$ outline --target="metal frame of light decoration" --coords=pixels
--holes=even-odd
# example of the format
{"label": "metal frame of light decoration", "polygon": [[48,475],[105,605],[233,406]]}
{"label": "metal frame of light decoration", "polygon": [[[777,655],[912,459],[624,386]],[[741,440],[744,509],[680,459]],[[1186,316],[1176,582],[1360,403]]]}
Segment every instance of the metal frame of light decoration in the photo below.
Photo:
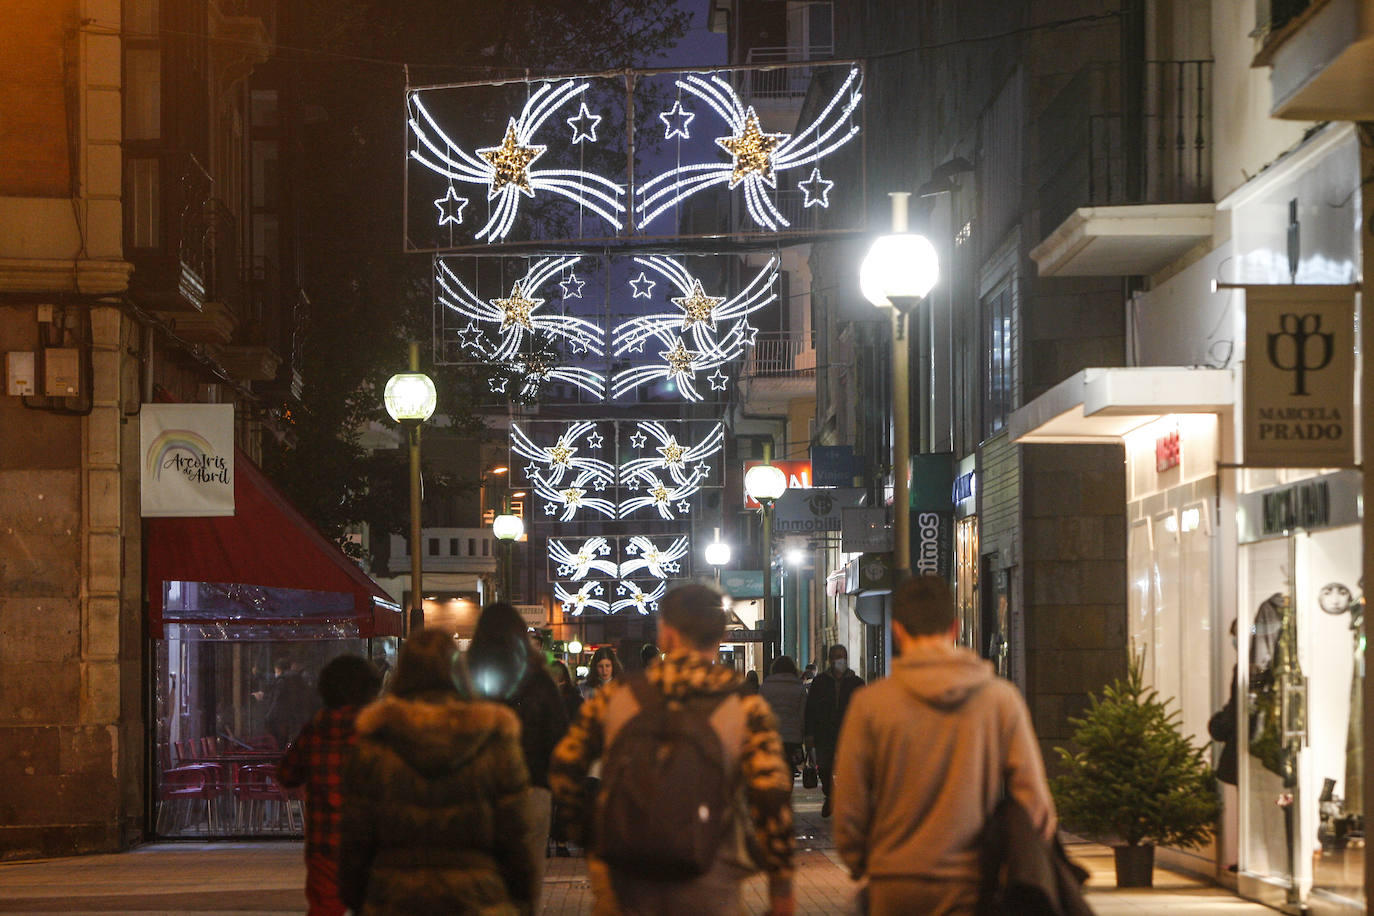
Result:
{"label": "metal frame of light decoration", "polygon": [[[534,169],[530,167],[549,149],[547,144],[534,144],[535,135],[545,123],[571,101],[580,100],[591,84],[571,78],[542,81],[527,99],[519,115],[510,118],[499,144],[476,150],[476,156],[459,146],[428,111],[421,98],[425,89],[407,90],[409,135],[416,143],[408,152],[409,158],[451,182],[445,196],[434,203],[440,212],[440,222],[462,223],[461,211],[468,201],[457,195],[452,181],[486,186],[488,201],[498,201],[486,223],[473,237],[494,242],[503,240],[513,227],[521,196],[533,198],[538,191],[559,195],[600,216],[617,230],[623,229],[625,187],[597,174],[579,169]],[[586,109],[584,102],[576,115],[565,120],[573,129],[573,145],[586,136],[574,123]],[[450,199],[459,201],[456,218],[448,215],[441,203]],[[595,143],[594,124],[589,137]]]}
{"label": "metal frame of light decoration", "polygon": [[[686,199],[709,187],[741,188],[745,206],[761,234],[848,235],[865,229],[865,208],[855,208],[853,226],[793,228],[769,198],[779,172],[811,168],[787,179],[806,196],[802,206],[828,208],[835,182],[820,175],[821,161],[856,138],[863,144],[862,59],[838,59],[820,63],[812,61],[727,65],[696,72],[677,67],[649,68],[407,86],[407,161],[448,183],[438,198],[422,206],[439,225],[462,225],[469,200],[454,189],[464,184],[484,187],[496,207],[473,239],[447,245],[415,245],[410,238],[412,169],[404,169],[405,250],[415,252],[459,252],[533,243],[590,245],[633,237],[638,241],[718,238],[718,232],[651,234],[644,229]],[[584,97],[593,80],[617,80],[624,94],[626,115],[636,109],[635,86],[658,76],[675,76],[680,95],[670,108],[638,129],[656,132],[656,140],[689,139],[691,130],[703,130],[698,113],[718,114],[724,135],[711,138],[729,157],[723,161],[686,163],[640,183],[627,163],[623,183],[580,169],[541,170],[530,167],[555,144],[537,133],[552,119],[570,131],[566,141],[570,150],[601,142],[595,135],[600,116],[585,111]],[[848,68],[845,78],[816,119],[793,134],[773,137],[762,132],[748,105],[727,81],[732,74]],[[468,152],[455,141],[421,100],[426,93],[467,89],[491,89],[519,84],[530,92],[518,116],[510,117],[501,136],[488,138],[496,144]],[[516,224],[521,196],[533,197],[538,193],[556,194],[596,215],[615,231],[602,235],[579,235],[574,239],[506,240]],[[864,199],[866,179],[863,155],[857,157],[858,186],[848,192]],[[504,155],[505,172],[489,158]],[[684,109],[683,102],[702,105],[701,112]]]}
{"label": "metal frame of light decoration", "polygon": [[[694,378],[699,371],[715,370],[707,379],[713,391],[725,391],[730,379],[719,368],[743,355],[746,347],[754,344],[759,329],[750,324],[747,316],[778,300],[776,285],[780,258],[772,257],[739,293],[731,296],[708,296],[700,280],[693,276],[681,262],[668,256],[634,257],[634,262],[662,276],[680,295],[669,299],[681,311],[634,317],[617,325],[611,332],[612,355],[623,358],[642,351],[650,340],[665,348],[657,351],[663,362],[627,368],[612,376],[611,395],[615,399],[644,383],[660,379],[672,379],[688,401],[704,400]],[[719,323],[729,323],[723,335],[717,328]]]}
{"label": "metal frame of light decoration", "polygon": [[[484,299],[473,292],[441,257],[434,260],[435,303],[469,319],[469,325],[457,332],[464,348],[470,350],[481,362],[506,365],[524,376],[521,394],[530,398],[543,380],[568,382],[598,399],[605,398],[606,381],[604,375],[582,367],[547,364],[533,365],[538,355],[525,352],[525,343],[535,343],[541,334],[550,342],[562,339],[597,356],[603,356],[605,332],[595,323],[575,316],[536,312],[548,300],[536,296],[551,277],[562,277],[564,269],[570,270],[581,260],[581,256],[540,257],[512,287],[507,296]],[[494,393],[505,393],[507,378],[493,375],[488,382]],[[498,338],[496,345],[489,345],[487,334],[493,324]]]}

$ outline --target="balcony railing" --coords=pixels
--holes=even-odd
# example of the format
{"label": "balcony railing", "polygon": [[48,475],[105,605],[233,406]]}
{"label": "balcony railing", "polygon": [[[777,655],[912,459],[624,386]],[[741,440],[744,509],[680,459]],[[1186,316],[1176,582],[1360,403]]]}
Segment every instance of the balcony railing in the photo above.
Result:
{"label": "balcony railing", "polygon": [[[812,78],[812,67],[794,66],[777,69],[739,72],[744,84],[739,88],[744,97],[758,99],[799,100],[805,97]],[[753,65],[792,63],[826,59],[833,56],[833,44],[815,44],[803,46],[753,47],[746,53],[746,63]]]}
{"label": "balcony railing", "polygon": [[[1197,203],[1211,200],[1211,119],[1210,82],[1211,60],[1182,60],[1178,61],[1149,61],[1127,66],[1095,65],[1080,71],[1046,108],[1040,119],[1041,159],[1040,174],[1049,176],[1040,189],[1043,227],[1051,231],[1078,207],[1135,204]],[[1121,100],[1138,94],[1139,104],[1133,114],[1123,114]]]}
{"label": "balcony railing", "polygon": [[814,376],[816,365],[813,334],[795,334],[783,333],[758,334],[754,345],[746,356],[741,374],[743,378],[802,376]]}

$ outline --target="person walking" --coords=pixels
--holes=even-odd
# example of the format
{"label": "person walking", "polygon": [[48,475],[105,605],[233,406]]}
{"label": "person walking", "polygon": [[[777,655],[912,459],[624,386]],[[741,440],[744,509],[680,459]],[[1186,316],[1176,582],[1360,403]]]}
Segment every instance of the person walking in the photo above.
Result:
{"label": "person walking", "polygon": [[600,690],[622,677],[624,670],[613,647],[609,646],[602,646],[595,651],[582,691],[585,699],[590,699]]}
{"label": "person walking", "polygon": [[759,691],[769,705],[778,723],[778,728],[788,765],[794,770],[801,763],[807,693],[803,686],[794,660],[788,656],[781,656],[773,662],[770,673],[763,682]]}
{"label": "person walking", "polygon": [[548,669],[563,701],[569,724],[575,719],[584,699],[574,681],[566,663],[560,660],[555,660],[550,664]]}
{"label": "person walking", "polygon": [[543,652],[534,649],[527,635],[527,625],[516,609],[508,603],[492,603],[482,609],[468,653],[468,670],[480,696],[512,707],[521,723],[520,742],[529,774],[531,787],[528,796],[528,841],[534,864],[534,897],[530,902],[531,912],[537,912],[552,816],[551,793],[548,787],[548,767],[554,748],[568,729],[569,721],[563,700],[544,664]]}
{"label": "person walking", "polygon": [[309,916],[343,916],[347,908],[339,897],[338,877],[343,771],[355,744],[355,720],[361,708],[375,699],[382,679],[374,666],[359,655],[342,655],[331,660],[320,672],[318,687],[324,705],[287,749],[279,765],[276,779],[285,787],[305,786],[305,830],[306,894]]}
{"label": "person walking", "polygon": [[978,838],[1004,791],[1022,807],[1035,831],[1048,842],[1058,827],[1037,740],[1018,688],[994,674],[991,664],[955,643],[958,624],[952,592],[942,579],[929,575],[901,583],[892,599],[892,632],[896,651],[891,675],[855,695],[843,724],[835,766],[835,839],[838,851],[856,879],[867,878],[868,916],[974,914],[978,903]]}
{"label": "person walking", "polygon": [[824,796],[821,817],[829,817],[832,812],[833,764],[842,724],[852,696],[865,682],[848,668],[846,647],[838,644],[831,646],[828,656],[829,666],[815,676],[808,691],[804,727],[806,747],[813,752]]}
{"label": "person walking", "polygon": [[527,772],[519,742],[519,722],[514,712],[499,704],[464,698],[470,689],[455,640],[442,631],[421,629],[406,639],[387,696],[362,710],[357,719],[357,748],[345,774],[339,871],[340,899],[360,916],[429,913],[517,916],[534,898],[534,867],[528,842]]}
{"label": "person walking", "polygon": [[[569,811],[574,830],[587,823],[585,812],[594,811],[597,830],[588,864],[597,915],[658,916],[743,913],[741,881],[759,865],[769,874],[770,914],[788,916],[795,910],[792,888],[793,831],[789,795],[791,781],[771,711],[760,696],[741,696],[739,675],[715,661],[725,631],[727,598],[715,587],[695,584],[671,589],[660,601],[658,640],[665,657],[647,671],[594,695],[555,752],[549,778],[557,801]],[[584,775],[598,758],[604,761],[604,788],[595,798],[584,793]],[[745,832],[750,831],[757,864],[747,860]]]}

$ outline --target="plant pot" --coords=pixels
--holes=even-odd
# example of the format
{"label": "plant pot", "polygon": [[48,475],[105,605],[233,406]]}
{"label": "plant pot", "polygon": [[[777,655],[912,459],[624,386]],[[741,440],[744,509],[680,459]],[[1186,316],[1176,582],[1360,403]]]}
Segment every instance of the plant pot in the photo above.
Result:
{"label": "plant pot", "polygon": [[1153,866],[1155,846],[1148,844],[1113,847],[1117,888],[1153,887]]}

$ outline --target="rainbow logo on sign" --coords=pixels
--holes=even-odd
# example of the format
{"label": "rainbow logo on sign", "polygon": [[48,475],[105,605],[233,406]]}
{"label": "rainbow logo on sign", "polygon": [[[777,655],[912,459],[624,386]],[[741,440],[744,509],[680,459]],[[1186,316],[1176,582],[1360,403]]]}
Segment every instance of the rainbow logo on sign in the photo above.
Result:
{"label": "rainbow logo on sign", "polygon": [[171,453],[179,451],[186,452],[199,464],[205,464],[207,456],[214,453],[214,448],[204,437],[194,431],[182,429],[168,429],[159,434],[151,443],[147,452],[145,472],[155,479],[160,479],[161,471],[167,464],[166,457]]}

